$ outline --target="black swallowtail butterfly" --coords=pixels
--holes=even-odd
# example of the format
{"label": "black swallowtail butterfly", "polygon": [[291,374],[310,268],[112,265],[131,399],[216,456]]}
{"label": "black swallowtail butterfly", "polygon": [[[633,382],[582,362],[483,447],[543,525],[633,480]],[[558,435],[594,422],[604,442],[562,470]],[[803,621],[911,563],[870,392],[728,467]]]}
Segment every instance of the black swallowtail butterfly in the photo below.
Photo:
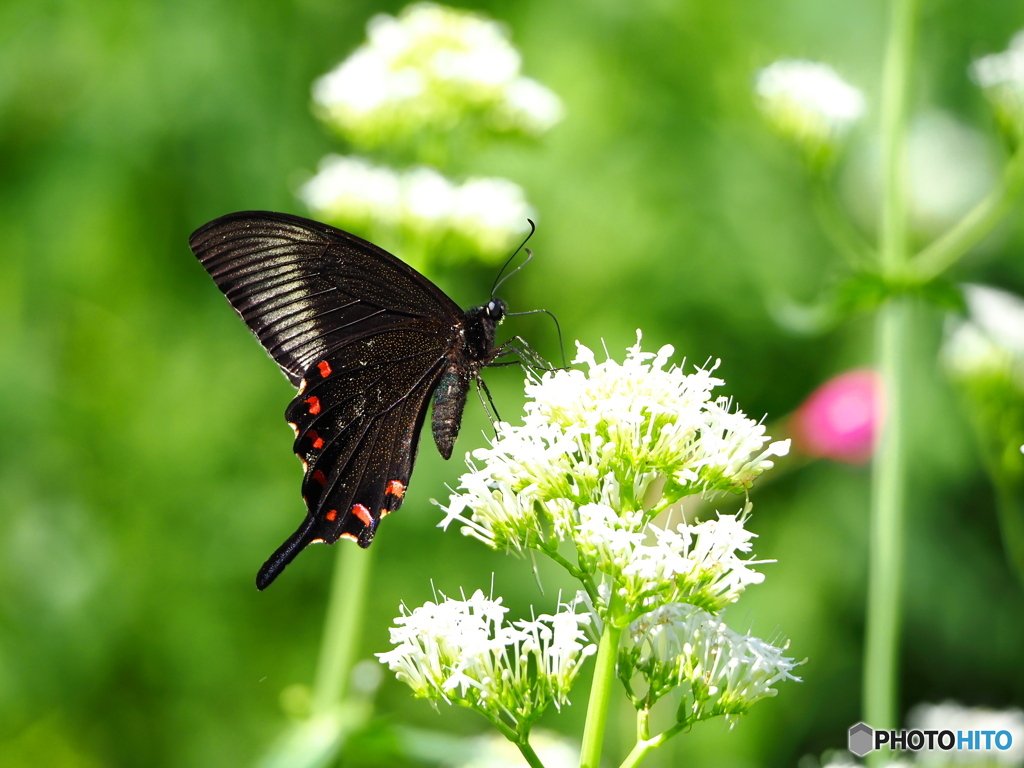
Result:
{"label": "black swallowtail butterfly", "polygon": [[238,212],[221,217],[195,230],[189,242],[193,252],[299,393],[286,409],[286,418],[296,435],[294,449],[306,470],[301,490],[307,507],[306,519],[258,571],[256,587],[265,589],[304,547],[314,542],[332,543],[345,536],[368,548],[382,517],[399,508],[409,481],[429,400],[433,400],[432,431],[438,450],[445,459],[451,456],[471,381],[503,351],[495,346],[495,331],[507,309],[499,298],[465,311],[424,276],[377,246],[336,228],[297,216],[268,212]]}

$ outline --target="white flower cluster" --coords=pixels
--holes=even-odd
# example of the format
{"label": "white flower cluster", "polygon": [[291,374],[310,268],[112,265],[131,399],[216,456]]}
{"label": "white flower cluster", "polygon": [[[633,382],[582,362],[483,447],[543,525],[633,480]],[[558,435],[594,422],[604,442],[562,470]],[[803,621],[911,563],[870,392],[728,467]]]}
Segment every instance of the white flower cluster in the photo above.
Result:
{"label": "white flower cluster", "polygon": [[970,72],[973,78],[983,90],[995,109],[998,119],[1019,139],[1024,137],[1024,30],[1015,35],[1006,51],[986,56],[974,61],[970,68]]}
{"label": "white flower cluster", "polygon": [[686,707],[690,712],[679,721],[694,722],[712,717],[742,714],[756,701],[776,694],[775,684],[787,680],[800,681],[792,672],[799,663],[783,655],[787,647],[778,648],[755,637],[736,633],[707,612],[691,605],[672,603],[643,616],[629,627],[629,643],[619,650],[619,673],[628,679],[639,673],[649,685],[642,704],[647,708],[669,691],[679,688],[684,698],[679,714]]}
{"label": "white flower cluster", "polygon": [[409,611],[404,606],[390,633],[393,650],[376,655],[419,697],[465,704],[497,718],[504,718],[515,724],[528,723],[540,715],[549,701],[558,706],[567,703],[569,691],[584,659],[595,651],[581,626],[589,621],[588,615],[576,613],[576,601],[561,606],[555,614],[504,624],[506,609],[499,599],[489,599],[478,589],[469,599],[433,601]]}
{"label": "white flower cluster", "polygon": [[426,132],[445,133],[475,121],[488,131],[538,136],[562,119],[562,105],[556,95],[539,83],[520,74],[521,59],[503,27],[479,15],[430,3],[415,3],[395,17],[382,14],[371,18],[367,28],[368,40],[335,69],[315,82],[312,97],[326,119],[357,146],[374,148]]}
{"label": "white flower cluster", "polygon": [[780,60],[759,71],[756,76],[755,91],[760,108],[771,125],[783,135],[800,145],[812,156],[830,153],[838,140],[865,112],[865,100],[861,91],[846,82],[829,65],[803,60]]}
{"label": "white flower cluster", "polygon": [[453,183],[432,168],[422,167],[400,172],[388,167],[376,165],[358,157],[330,155],[323,159],[317,174],[300,189],[299,196],[315,215],[346,228],[368,231],[375,227],[403,233],[419,242],[435,246],[445,238],[455,238],[480,257],[504,254],[512,242],[528,230],[528,218],[534,215],[521,188],[513,182],[499,178],[471,178],[461,184]]}
{"label": "white flower cluster", "polygon": [[[555,616],[503,626],[504,608],[477,592],[469,601],[430,603],[398,618],[391,637],[396,649],[380,656],[419,696],[456,700],[521,725],[542,710],[544,696],[561,705],[582,660],[595,649],[584,643],[581,623],[613,644],[624,633],[632,639],[616,656],[619,675],[626,682],[640,674],[648,683],[647,695],[633,698],[638,709],[647,710],[668,690],[685,685],[689,706],[679,711],[679,727],[708,717],[739,714],[792,675],[793,661],[772,645],[731,631],[714,616],[762,577],[750,556],[753,534],[744,527],[750,511],[749,500],[740,514],[668,526],[653,525],[658,514],[680,514],[674,507],[686,495],[726,491],[745,492],[755,478],[788,450],[788,441],[770,442],[764,428],[712,393],[723,382],[706,369],[687,374],[668,362],[674,351],[666,345],[656,354],[642,351],[639,333],[624,362],[599,361],[581,344],[575,362],[586,370],[550,370],[526,385],[529,398],[522,427],[502,423],[490,448],[475,452],[446,510],[445,527],[453,522],[494,548],[542,550],[582,582],[584,589]],[[577,551],[574,564],[560,545],[570,542]]]}
{"label": "white flower cluster", "polygon": [[[520,550],[528,548],[556,549],[559,541],[573,540],[583,559],[608,574],[629,575],[637,584],[656,574],[692,572],[698,565],[690,546],[720,553],[748,548],[724,518],[700,526],[660,532],[652,545],[645,544],[647,523],[689,494],[746,490],[757,475],[772,465],[771,457],[785,455],[789,441],[769,443],[764,427],[733,408],[727,398],[713,397],[712,390],[724,383],[705,369],[689,374],[667,363],[674,350],[668,345],[655,354],[642,351],[639,342],[627,352],[626,360],[597,362],[591,350],[579,344],[576,362],[589,370],[556,370],[527,385],[528,401],[523,426],[500,425],[490,448],[475,451],[441,524],[445,528],[457,519],[466,532],[497,548]],[[669,548],[688,561],[661,562]],[[718,563],[709,567],[730,570],[736,563]],[[747,577],[739,575],[729,586],[730,591]]]}

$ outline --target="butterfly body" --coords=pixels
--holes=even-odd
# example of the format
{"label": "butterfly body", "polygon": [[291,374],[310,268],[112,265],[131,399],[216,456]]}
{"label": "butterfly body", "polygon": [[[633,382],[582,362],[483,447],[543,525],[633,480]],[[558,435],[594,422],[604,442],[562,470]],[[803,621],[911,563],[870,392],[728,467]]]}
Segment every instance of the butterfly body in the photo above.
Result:
{"label": "butterfly body", "polygon": [[380,520],[401,505],[415,459],[419,436],[430,402],[433,406],[432,431],[438,450],[447,460],[452,454],[469,388],[484,367],[498,355],[494,334],[507,309],[499,298],[465,312],[430,281],[388,253],[359,238],[323,224],[287,214],[244,212],[224,216],[198,229],[189,240],[191,248],[232,305],[299,391],[284,413],[295,434],[294,450],[305,468],[301,492],[308,508],[305,520],[260,569],[256,586],[266,588],[305,545],[351,538],[363,547],[370,546]]}

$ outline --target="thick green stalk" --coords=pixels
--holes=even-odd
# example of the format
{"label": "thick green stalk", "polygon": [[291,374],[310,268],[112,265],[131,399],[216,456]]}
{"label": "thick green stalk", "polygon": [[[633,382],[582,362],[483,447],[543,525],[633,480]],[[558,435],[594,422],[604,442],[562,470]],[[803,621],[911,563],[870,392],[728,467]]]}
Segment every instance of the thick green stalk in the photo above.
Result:
{"label": "thick green stalk", "polygon": [[877,361],[885,388],[885,423],[876,448],[872,473],[870,551],[867,619],[863,687],[864,720],[873,727],[888,729],[896,727],[897,688],[901,593],[902,589],[904,474],[905,431],[903,382],[910,307],[906,300],[889,300],[880,310],[877,320]]}
{"label": "thick green stalk", "polygon": [[[864,720],[876,728],[895,728],[896,720],[901,581],[903,550],[905,418],[904,403],[905,358],[909,328],[909,307],[906,299],[895,297],[886,301],[878,312],[876,350],[878,368],[884,382],[886,416],[875,451],[872,474],[869,580],[863,687]],[[900,279],[906,272],[908,255],[907,228],[908,194],[906,163],[907,95],[913,47],[917,0],[892,0],[890,29],[882,85],[881,135],[883,178],[880,255],[882,274],[891,279]],[[872,763],[878,766],[886,757],[883,752],[874,752]]]}
{"label": "thick green stalk", "polygon": [[352,669],[355,663],[361,634],[366,592],[369,584],[373,547],[365,550],[339,543],[313,692],[313,714],[319,714],[338,706],[346,697]]}
{"label": "thick green stalk", "polygon": [[604,735],[606,726],[611,692],[613,684],[616,679],[616,667],[619,645],[622,629],[616,628],[611,620],[606,620],[599,643],[581,750],[580,768],[599,768]]}

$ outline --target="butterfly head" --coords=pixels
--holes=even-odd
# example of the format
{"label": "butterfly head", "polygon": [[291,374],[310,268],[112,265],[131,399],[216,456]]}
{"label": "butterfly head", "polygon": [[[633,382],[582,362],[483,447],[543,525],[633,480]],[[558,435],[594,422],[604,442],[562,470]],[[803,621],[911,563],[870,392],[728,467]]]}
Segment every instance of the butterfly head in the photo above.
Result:
{"label": "butterfly head", "polygon": [[500,324],[504,319],[507,313],[507,305],[501,298],[492,298],[483,308],[483,315],[496,324]]}

